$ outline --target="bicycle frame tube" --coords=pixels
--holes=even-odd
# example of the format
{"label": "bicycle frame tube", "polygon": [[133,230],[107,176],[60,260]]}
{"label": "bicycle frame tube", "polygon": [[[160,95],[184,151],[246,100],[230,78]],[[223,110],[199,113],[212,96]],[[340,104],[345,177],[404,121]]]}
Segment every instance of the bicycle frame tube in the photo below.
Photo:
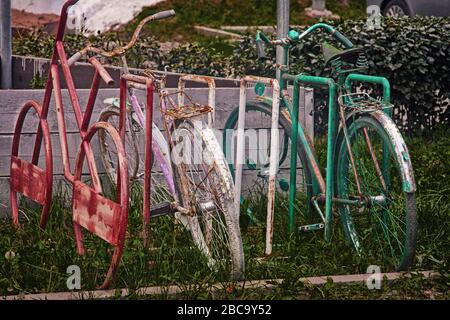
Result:
{"label": "bicycle frame tube", "polygon": [[238,118],[237,141],[236,171],[235,182],[235,206],[238,217],[240,212],[240,203],[242,176],[243,166],[245,159],[245,136],[244,132],[245,128],[246,102],[246,83],[262,83],[272,85],[273,89],[272,111],[271,130],[270,164],[269,169],[268,196],[267,214],[266,235],[266,255],[272,254],[273,224],[274,212],[275,190],[276,186],[275,181],[276,175],[278,168],[278,155],[279,133],[278,125],[279,119],[280,93],[280,86],[276,79],[251,76],[246,76],[241,80],[240,87],[239,118]]}
{"label": "bicycle frame tube", "polygon": [[[170,164],[166,160],[156,143],[152,143],[152,148],[153,154],[156,159],[160,165],[169,187],[170,192],[173,194],[176,192],[174,182],[174,178],[171,171]],[[146,131],[145,126],[146,118],[142,111],[138,101],[136,95],[132,94],[130,99],[131,103],[134,113],[138,116],[139,124]],[[153,122],[152,123],[152,130],[159,130]]]}
{"label": "bicycle frame tube", "polygon": [[[325,193],[325,181],[322,176],[320,172],[318,161],[314,150],[313,143],[311,139],[307,134],[301,123],[297,120],[297,129],[293,129],[297,131],[297,139],[300,138],[301,142],[304,146],[308,157],[310,168],[315,174],[312,176],[314,189],[314,194],[322,192]],[[288,95],[286,90],[283,91],[287,94],[282,96],[282,102],[281,107],[285,107],[289,112],[290,117],[292,126],[294,125],[292,119],[299,118],[299,110],[293,107],[294,102],[299,107],[299,97],[298,90],[295,98],[294,96],[294,101],[290,101],[290,97]],[[286,73],[283,77],[287,80],[295,81],[295,77]],[[297,146],[295,146],[293,151],[297,152]],[[299,87],[296,89],[299,90]]]}
{"label": "bicycle frame tube", "polygon": [[[61,10],[60,19],[57,33],[55,42],[62,41],[64,36],[65,28],[67,21],[67,12],[68,8],[78,2],[78,0],[68,0],[63,6]],[[53,80],[49,71],[49,76],[46,83],[45,92],[44,98],[42,106],[42,114],[41,112],[42,119],[46,120],[47,118],[50,103],[53,87]],[[39,158],[42,142],[42,129],[39,127],[37,131],[34,148],[32,160],[32,164],[37,165]],[[50,65],[56,64],[58,59],[56,47],[55,45],[53,52]]]}
{"label": "bicycle frame tube", "polygon": [[[285,79],[294,81],[294,99],[292,107],[292,111],[293,115],[292,120],[293,127],[291,139],[291,160],[289,206],[289,223],[291,232],[293,232],[295,207],[296,183],[297,149],[297,140],[299,136],[307,154],[308,159],[314,176],[319,183],[319,186],[322,193],[325,193],[326,200],[325,207],[325,237],[327,241],[331,241],[332,221],[332,201],[333,195],[334,173],[333,157],[334,153],[334,144],[336,137],[337,118],[335,105],[336,95],[336,84],[332,79],[327,78],[303,75],[291,76],[293,75],[285,75]],[[329,87],[329,119],[327,145],[327,158],[326,185],[324,182],[317,162],[308,143],[306,136],[302,128],[299,129],[298,115],[299,103],[299,85],[303,83],[325,85]]]}
{"label": "bicycle frame tube", "polygon": [[[67,8],[77,2],[76,0],[66,2],[62,9],[61,14],[56,41],[52,57],[48,80],[45,91],[42,112],[43,119],[47,118],[52,92],[54,91],[60,141],[64,170],[64,177],[73,184],[74,178],[70,166],[64,114],[64,110],[60,80],[58,62],[61,64],[63,75],[66,82],[77,125],[79,130],[81,140],[85,137],[92,113],[99,87],[101,78],[110,85],[113,81],[101,65],[95,58],[91,58],[89,61],[95,70],[89,97],[84,114],[82,113],[71,72],[68,63],[63,44],[64,31],[67,18]],[[83,146],[88,160],[88,167],[93,177],[93,186],[97,193],[102,192],[100,182],[94,178],[98,176],[91,146],[88,142],[83,142]],[[39,157],[42,140],[42,133],[40,127],[37,132],[33,154],[33,164],[37,164]]]}
{"label": "bicycle frame tube", "polygon": [[[148,77],[138,76],[130,74],[126,74],[121,76],[120,91],[120,117],[121,119],[126,117],[126,105],[128,89],[127,83],[130,82],[145,85],[147,95],[145,119],[145,153],[144,176],[144,196],[143,205],[144,227],[144,237],[145,239],[147,230],[146,226],[149,222],[150,218],[150,206],[151,178],[152,154],[152,134],[153,112],[153,93],[154,89],[152,80]],[[125,123],[121,121],[119,127],[119,132],[123,142],[124,141],[125,135]]]}
{"label": "bicycle frame tube", "polygon": [[[345,80],[345,87],[347,92],[350,93],[352,88],[351,89],[352,82],[362,82],[378,84],[383,87],[383,102],[390,103],[391,92],[390,87],[390,83],[386,78],[377,76],[372,76],[361,74],[349,74]],[[391,109],[389,108],[383,109],[387,115],[391,116]]]}
{"label": "bicycle frame tube", "polygon": [[208,114],[208,127],[213,128],[215,120],[215,93],[216,87],[214,79],[210,77],[205,76],[189,75],[184,75],[179,78],[178,87],[179,92],[178,95],[178,106],[184,106],[185,90],[185,86],[187,81],[201,83],[207,83],[209,91],[208,92],[208,105],[212,108],[212,112]]}
{"label": "bicycle frame tube", "polygon": [[[372,76],[361,74],[349,74],[345,80],[345,88],[348,93],[352,93],[352,82],[361,82],[377,84],[383,86],[383,101],[386,103],[390,103],[391,92],[390,87],[390,83],[386,78],[377,76]],[[388,156],[389,154],[388,146],[385,144],[383,144],[382,149],[382,170],[386,185],[389,189],[390,185],[390,165]],[[392,108],[385,108],[384,111],[389,117],[392,117]]]}

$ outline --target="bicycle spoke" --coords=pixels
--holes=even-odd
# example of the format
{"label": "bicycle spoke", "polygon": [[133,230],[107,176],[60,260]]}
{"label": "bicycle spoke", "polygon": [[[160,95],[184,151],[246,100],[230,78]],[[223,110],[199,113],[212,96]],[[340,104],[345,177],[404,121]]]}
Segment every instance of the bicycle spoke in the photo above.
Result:
{"label": "bicycle spoke", "polygon": [[[357,250],[369,250],[372,255],[388,258],[386,262],[395,264],[397,266],[401,263],[405,253],[408,236],[407,228],[405,195],[402,188],[401,177],[394,153],[394,149],[390,147],[385,149],[384,146],[389,146],[390,141],[383,135],[383,131],[377,129],[376,125],[372,126],[372,122],[354,122],[359,125],[352,125],[349,130],[351,150],[354,160],[353,164],[345,141],[342,142],[340,148],[342,155],[338,171],[340,182],[338,182],[338,193],[341,198],[357,198],[358,186],[355,176],[351,171],[354,164],[358,173],[362,197],[359,205],[350,205],[340,206],[345,228],[353,244]],[[382,162],[390,171],[383,171],[378,160],[383,151],[388,152],[386,156],[387,162]],[[391,177],[391,188],[387,189],[386,174]]]}

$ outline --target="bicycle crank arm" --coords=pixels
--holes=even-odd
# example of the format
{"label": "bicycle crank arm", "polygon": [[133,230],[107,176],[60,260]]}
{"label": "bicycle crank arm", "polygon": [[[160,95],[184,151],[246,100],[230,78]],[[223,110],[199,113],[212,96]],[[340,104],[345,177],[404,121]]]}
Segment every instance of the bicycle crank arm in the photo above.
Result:
{"label": "bicycle crank arm", "polygon": [[152,206],[150,210],[150,214],[151,218],[157,218],[163,216],[169,215],[173,215],[178,212],[183,215],[193,216],[193,212],[192,211],[181,206],[178,203],[174,202],[173,203],[166,201],[165,201],[153,206]]}
{"label": "bicycle crank arm", "polygon": [[313,231],[320,230],[325,228],[325,224],[323,223],[316,223],[318,224],[314,224],[301,226],[298,228],[298,232],[300,233],[309,231]]}
{"label": "bicycle crank arm", "polygon": [[153,218],[157,218],[163,216],[176,214],[174,213],[178,211],[172,203],[165,201],[151,207],[150,212],[150,217]]}
{"label": "bicycle crank arm", "polygon": [[[382,205],[386,204],[387,200],[388,200],[386,196],[384,195],[380,195],[376,196],[350,196],[347,198],[341,198],[333,197],[332,199],[333,203],[336,203],[344,205],[361,206],[368,206],[376,204]],[[320,204],[325,204],[325,195],[321,194],[317,195],[313,200],[318,202]]]}

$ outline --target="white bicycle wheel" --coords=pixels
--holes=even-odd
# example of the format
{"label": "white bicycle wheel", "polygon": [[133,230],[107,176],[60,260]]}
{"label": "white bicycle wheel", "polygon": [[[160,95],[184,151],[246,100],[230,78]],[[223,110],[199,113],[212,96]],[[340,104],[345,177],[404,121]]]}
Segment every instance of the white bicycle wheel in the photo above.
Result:
{"label": "white bicycle wheel", "polygon": [[188,225],[196,245],[208,260],[207,264],[218,272],[222,271],[230,274],[232,280],[242,279],[244,272],[244,256],[238,218],[235,213],[233,180],[221,148],[212,130],[208,128],[196,128],[191,121],[182,121],[172,133],[174,173],[181,205],[192,213],[192,216],[188,216]]}
{"label": "white bicycle wheel", "polygon": [[[152,129],[153,151],[160,154],[154,162],[152,168],[152,180],[151,201],[152,205],[167,201],[176,201],[184,207],[196,207],[198,214],[191,216],[177,212],[175,216],[190,234],[195,245],[206,259],[209,267],[216,271],[225,270],[231,274],[231,279],[236,280],[243,278],[244,268],[244,261],[242,243],[239,226],[235,213],[233,181],[218,141],[211,130],[203,130],[201,134],[206,158],[211,159],[211,170],[203,166],[201,171],[191,167],[172,165],[169,145],[159,129],[153,124]],[[144,129],[131,117],[132,125],[127,125],[126,131],[125,148],[132,167],[128,170],[134,172],[133,181],[142,182],[144,167]],[[101,155],[102,160],[108,175],[112,182],[116,181],[116,173],[115,169],[116,161],[114,150],[109,150],[110,145],[103,136],[99,136]],[[108,107],[101,113],[100,120],[109,122],[118,127],[119,111],[118,107]],[[188,182],[202,186],[199,190],[191,189],[188,194],[181,191],[179,177],[188,177]],[[194,133],[193,128],[188,121],[177,128],[186,133]],[[212,193],[198,192],[206,188],[214,190]],[[183,247],[191,247],[190,243],[183,243]],[[207,180],[203,180],[206,172],[209,172]],[[175,181],[168,181],[170,177],[174,177]],[[208,203],[213,205],[208,208]],[[174,141],[175,146],[178,141]]]}

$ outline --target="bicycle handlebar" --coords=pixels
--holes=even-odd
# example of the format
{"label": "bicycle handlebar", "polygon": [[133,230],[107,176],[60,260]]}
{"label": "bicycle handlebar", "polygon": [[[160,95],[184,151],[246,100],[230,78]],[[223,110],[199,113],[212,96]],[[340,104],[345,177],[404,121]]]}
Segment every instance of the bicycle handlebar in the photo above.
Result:
{"label": "bicycle handlebar", "polygon": [[337,40],[341,43],[348,49],[354,46],[352,42],[341,33],[331,26],[327,24],[321,23],[317,23],[306,30],[300,35],[296,32],[292,36],[290,31],[287,37],[285,38],[274,40],[270,40],[262,31],[258,31],[256,37],[256,41],[258,58],[265,58],[264,43],[274,46],[279,45],[285,46],[286,45],[292,45],[300,43],[301,40],[317,29],[323,29],[333,36]]}
{"label": "bicycle handlebar", "polygon": [[160,20],[172,17],[176,14],[174,10],[166,10],[147,17],[140,22],[136,28],[131,39],[129,43],[124,46],[116,48],[110,51],[105,51],[105,50],[89,46],[86,47],[76,53],[68,60],[69,66],[72,65],[89,52],[90,52],[109,58],[121,56],[134,46],[138,39],[144,25],[151,21]]}
{"label": "bicycle handlebar", "polygon": [[176,14],[174,10],[167,10],[165,11],[159,12],[154,15],[153,14],[154,20],[162,20],[176,15],[174,14]]}

